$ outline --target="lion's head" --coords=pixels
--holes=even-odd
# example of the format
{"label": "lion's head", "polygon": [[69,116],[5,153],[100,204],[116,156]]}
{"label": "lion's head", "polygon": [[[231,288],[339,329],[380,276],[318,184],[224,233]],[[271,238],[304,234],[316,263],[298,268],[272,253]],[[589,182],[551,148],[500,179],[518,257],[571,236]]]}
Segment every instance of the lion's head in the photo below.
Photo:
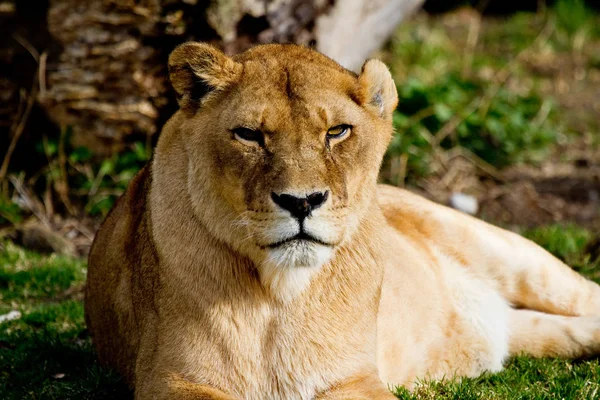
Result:
{"label": "lion's head", "polygon": [[264,285],[276,292],[292,293],[302,289],[314,271],[332,259],[337,249],[349,241],[372,204],[379,166],[392,132],[391,116],[397,102],[395,85],[386,67],[376,59],[366,62],[359,76],[346,70],[330,59],[308,48],[292,45],[271,45],[259,46],[231,58],[209,45],[198,43],[186,43],[175,49],[169,59],[170,78],[180,101],[178,135],[183,135],[188,159],[188,189],[196,215],[212,234],[254,261]]}

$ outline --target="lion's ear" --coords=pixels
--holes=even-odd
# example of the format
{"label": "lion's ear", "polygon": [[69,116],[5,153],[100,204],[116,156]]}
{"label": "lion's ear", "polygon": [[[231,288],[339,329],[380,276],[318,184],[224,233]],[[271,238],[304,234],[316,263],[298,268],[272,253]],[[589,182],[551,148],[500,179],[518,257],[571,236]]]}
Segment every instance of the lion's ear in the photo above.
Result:
{"label": "lion's ear", "polygon": [[359,78],[359,83],[361,88],[364,105],[374,110],[383,118],[390,118],[397,105],[398,97],[396,87],[388,68],[378,60],[372,59],[365,62],[362,68]]}
{"label": "lion's ear", "polygon": [[170,79],[173,86],[178,95],[178,100],[181,108],[195,108],[212,93],[224,90],[238,78],[241,72],[242,65],[236,62],[214,47],[204,43],[194,42],[187,42],[175,48],[169,57],[168,64]]}

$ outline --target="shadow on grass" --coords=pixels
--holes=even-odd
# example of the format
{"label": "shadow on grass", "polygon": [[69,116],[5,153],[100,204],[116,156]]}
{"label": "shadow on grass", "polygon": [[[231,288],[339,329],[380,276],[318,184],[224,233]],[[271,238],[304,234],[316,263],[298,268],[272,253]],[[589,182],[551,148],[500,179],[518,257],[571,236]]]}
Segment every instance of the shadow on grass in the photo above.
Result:
{"label": "shadow on grass", "polygon": [[0,398],[8,400],[27,399],[130,399],[133,395],[118,375],[99,366],[89,340],[75,337],[65,339],[63,335],[43,330],[27,330],[14,334],[4,335],[0,344]]}
{"label": "shadow on grass", "polygon": [[82,302],[77,300],[69,300],[56,303],[36,303],[32,305],[22,303],[20,308],[23,316],[17,320],[0,323],[0,400],[37,399],[132,399],[132,394],[119,375],[100,366],[94,353],[90,339],[85,328]]}

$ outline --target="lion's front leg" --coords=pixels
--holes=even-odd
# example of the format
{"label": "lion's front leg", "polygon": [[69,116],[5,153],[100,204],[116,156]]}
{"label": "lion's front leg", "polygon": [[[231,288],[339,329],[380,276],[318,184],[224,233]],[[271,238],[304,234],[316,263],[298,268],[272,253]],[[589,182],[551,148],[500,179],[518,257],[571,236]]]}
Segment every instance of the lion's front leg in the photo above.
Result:
{"label": "lion's front leg", "polygon": [[159,400],[239,400],[239,399],[217,388],[208,385],[200,384],[190,381],[176,374],[168,374],[165,376],[158,376],[151,379],[151,381],[140,390],[136,390],[135,395],[135,400],[144,400],[148,399]]}
{"label": "lion's front leg", "polygon": [[188,381],[181,377],[171,375],[168,379],[168,385],[169,399],[188,400],[236,400],[236,398],[216,388],[207,385],[203,385]]}
{"label": "lion's front leg", "polygon": [[377,374],[374,372],[363,375],[353,376],[316,396],[315,400],[392,400],[396,398],[385,386]]}
{"label": "lion's front leg", "polygon": [[161,341],[157,335],[154,326],[158,325],[154,315],[147,319],[147,324],[143,332],[136,362],[135,379],[135,400],[239,400],[238,398],[226,392],[226,388],[217,388],[207,383],[212,380],[190,379],[183,374],[181,366],[186,364],[174,362],[172,355],[182,354],[185,350],[177,347],[157,348],[157,344]]}

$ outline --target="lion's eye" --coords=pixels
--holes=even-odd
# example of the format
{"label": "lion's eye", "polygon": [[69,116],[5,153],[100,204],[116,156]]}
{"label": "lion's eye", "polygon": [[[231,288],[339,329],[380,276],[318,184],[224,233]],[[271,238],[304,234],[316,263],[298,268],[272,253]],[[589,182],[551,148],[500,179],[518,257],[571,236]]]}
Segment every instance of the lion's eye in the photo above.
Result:
{"label": "lion's eye", "polygon": [[264,144],[264,140],[262,132],[248,128],[243,127],[240,127],[232,129],[235,139],[247,145],[253,145],[257,144],[262,145]]}
{"label": "lion's eye", "polygon": [[338,125],[333,127],[328,130],[327,135],[327,139],[340,139],[348,135],[352,127],[351,126],[346,124],[341,124],[343,125]]}

